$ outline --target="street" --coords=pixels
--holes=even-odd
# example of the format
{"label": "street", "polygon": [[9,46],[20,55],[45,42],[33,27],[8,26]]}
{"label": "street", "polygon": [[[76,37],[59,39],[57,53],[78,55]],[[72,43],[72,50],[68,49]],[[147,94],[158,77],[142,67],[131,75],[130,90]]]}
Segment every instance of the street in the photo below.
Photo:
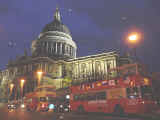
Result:
{"label": "street", "polygon": [[18,109],[14,110],[8,110],[6,106],[4,106],[0,108],[0,120],[159,120],[160,118],[160,117],[153,115],[154,116],[147,115],[149,116],[137,116],[133,115],[127,116],[117,116],[102,114],[88,113],[84,114],[70,113],[61,113],[45,112],[30,112],[23,110]]}

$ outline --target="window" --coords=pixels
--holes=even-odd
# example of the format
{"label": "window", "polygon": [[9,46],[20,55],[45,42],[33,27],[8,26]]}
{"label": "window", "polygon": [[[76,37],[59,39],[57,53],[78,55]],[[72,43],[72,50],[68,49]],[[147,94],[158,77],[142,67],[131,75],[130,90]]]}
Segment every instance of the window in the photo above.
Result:
{"label": "window", "polygon": [[85,95],[81,94],[79,96],[79,100],[82,101],[86,100],[85,99]]}
{"label": "window", "polygon": [[126,89],[127,93],[127,97],[133,99],[131,98],[136,98],[140,96],[140,93],[138,87],[134,87],[132,88],[128,88]]}
{"label": "window", "polygon": [[54,103],[55,101],[56,103],[56,99],[52,97],[48,97],[48,102]]}
{"label": "window", "polygon": [[98,92],[100,93],[96,93],[97,99],[98,100],[105,100],[106,98],[106,92]]}
{"label": "window", "polygon": [[45,97],[40,97],[40,101],[42,102],[46,102],[47,100],[47,98]]}
{"label": "window", "polygon": [[89,101],[94,100],[96,100],[96,95],[94,94],[89,93],[87,96],[87,100]]}

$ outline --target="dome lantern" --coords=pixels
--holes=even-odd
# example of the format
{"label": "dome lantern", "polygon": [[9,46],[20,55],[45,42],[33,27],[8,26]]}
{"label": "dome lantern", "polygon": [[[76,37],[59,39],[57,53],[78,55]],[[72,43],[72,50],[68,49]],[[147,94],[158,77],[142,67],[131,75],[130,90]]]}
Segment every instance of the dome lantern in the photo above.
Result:
{"label": "dome lantern", "polygon": [[61,22],[61,18],[60,14],[59,9],[60,8],[56,7],[56,11],[54,15],[54,20],[56,20],[60,22]]}

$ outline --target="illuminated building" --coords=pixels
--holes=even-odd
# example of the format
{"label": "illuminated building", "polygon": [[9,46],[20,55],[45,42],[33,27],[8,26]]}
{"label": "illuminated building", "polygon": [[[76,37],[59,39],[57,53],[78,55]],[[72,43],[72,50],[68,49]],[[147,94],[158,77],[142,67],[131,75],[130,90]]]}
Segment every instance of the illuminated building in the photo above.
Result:
{"label": "illuminated building", "polygon": [[[8,64],[6,69],[8,72],[8,78],[14,83],[18,86],[18,81],[23,77],[26,81],[24,87],[24,92],[28,92],[33,91],[37,84],[37,77],[36,73],[38,70],[42,70],[44,74],[41,80],[41,84],[51,84],[57,88],[63,88],[69,86],[73,83],[77,83],[88,82],[98,80],[107,79],[106,77],[108,73],[107,70],[123,64],[130,63],[130,59],[127,57],[121,57],[116,51],[81,57],[76,58],[77,45],[73,40],[70,32],[66,25],[62,24],[61,15],[57,7],[54,16],[54,20],[50,23],[45,26],[40,34],[37,39],[32,41],[31,49],[32,55],[28,57],[26,49],[23,56],[18,57],[14,60],[10,60]],[[2,78],[6,76],[1,75]]]}

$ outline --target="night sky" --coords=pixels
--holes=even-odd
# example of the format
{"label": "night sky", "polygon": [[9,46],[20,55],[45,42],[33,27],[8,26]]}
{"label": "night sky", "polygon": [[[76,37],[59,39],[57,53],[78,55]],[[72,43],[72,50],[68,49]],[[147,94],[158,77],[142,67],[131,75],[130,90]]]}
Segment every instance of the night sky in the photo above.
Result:
{"label": "night sky", "polygon": [[58,5],[61,13],[63,23],[68,26],[72,34],[72,38],[77,44],[78,48],[77,55],[82,56],[90,55],[100,53],[104,51],[111,51],[115,50],[121,52],[121,54],[125,53],[131,49],[125,43],[126,33],[134,31],[140,31],[143,37],[142,40],[137,47],[137,55],[140,60],[144,63],[148,65],[151,70],[158,73],[160,65],[160,45],[160,4],[160,0],[0,0],[0,59],[0,69],[4,69],[10,58],[14,58],[18,55],[22,55],[24,52],[24,46],[30,52],[31,41],[37,38],[42,29],[45,25],[53,20],[53,15],[55,11],[57,5]]}

